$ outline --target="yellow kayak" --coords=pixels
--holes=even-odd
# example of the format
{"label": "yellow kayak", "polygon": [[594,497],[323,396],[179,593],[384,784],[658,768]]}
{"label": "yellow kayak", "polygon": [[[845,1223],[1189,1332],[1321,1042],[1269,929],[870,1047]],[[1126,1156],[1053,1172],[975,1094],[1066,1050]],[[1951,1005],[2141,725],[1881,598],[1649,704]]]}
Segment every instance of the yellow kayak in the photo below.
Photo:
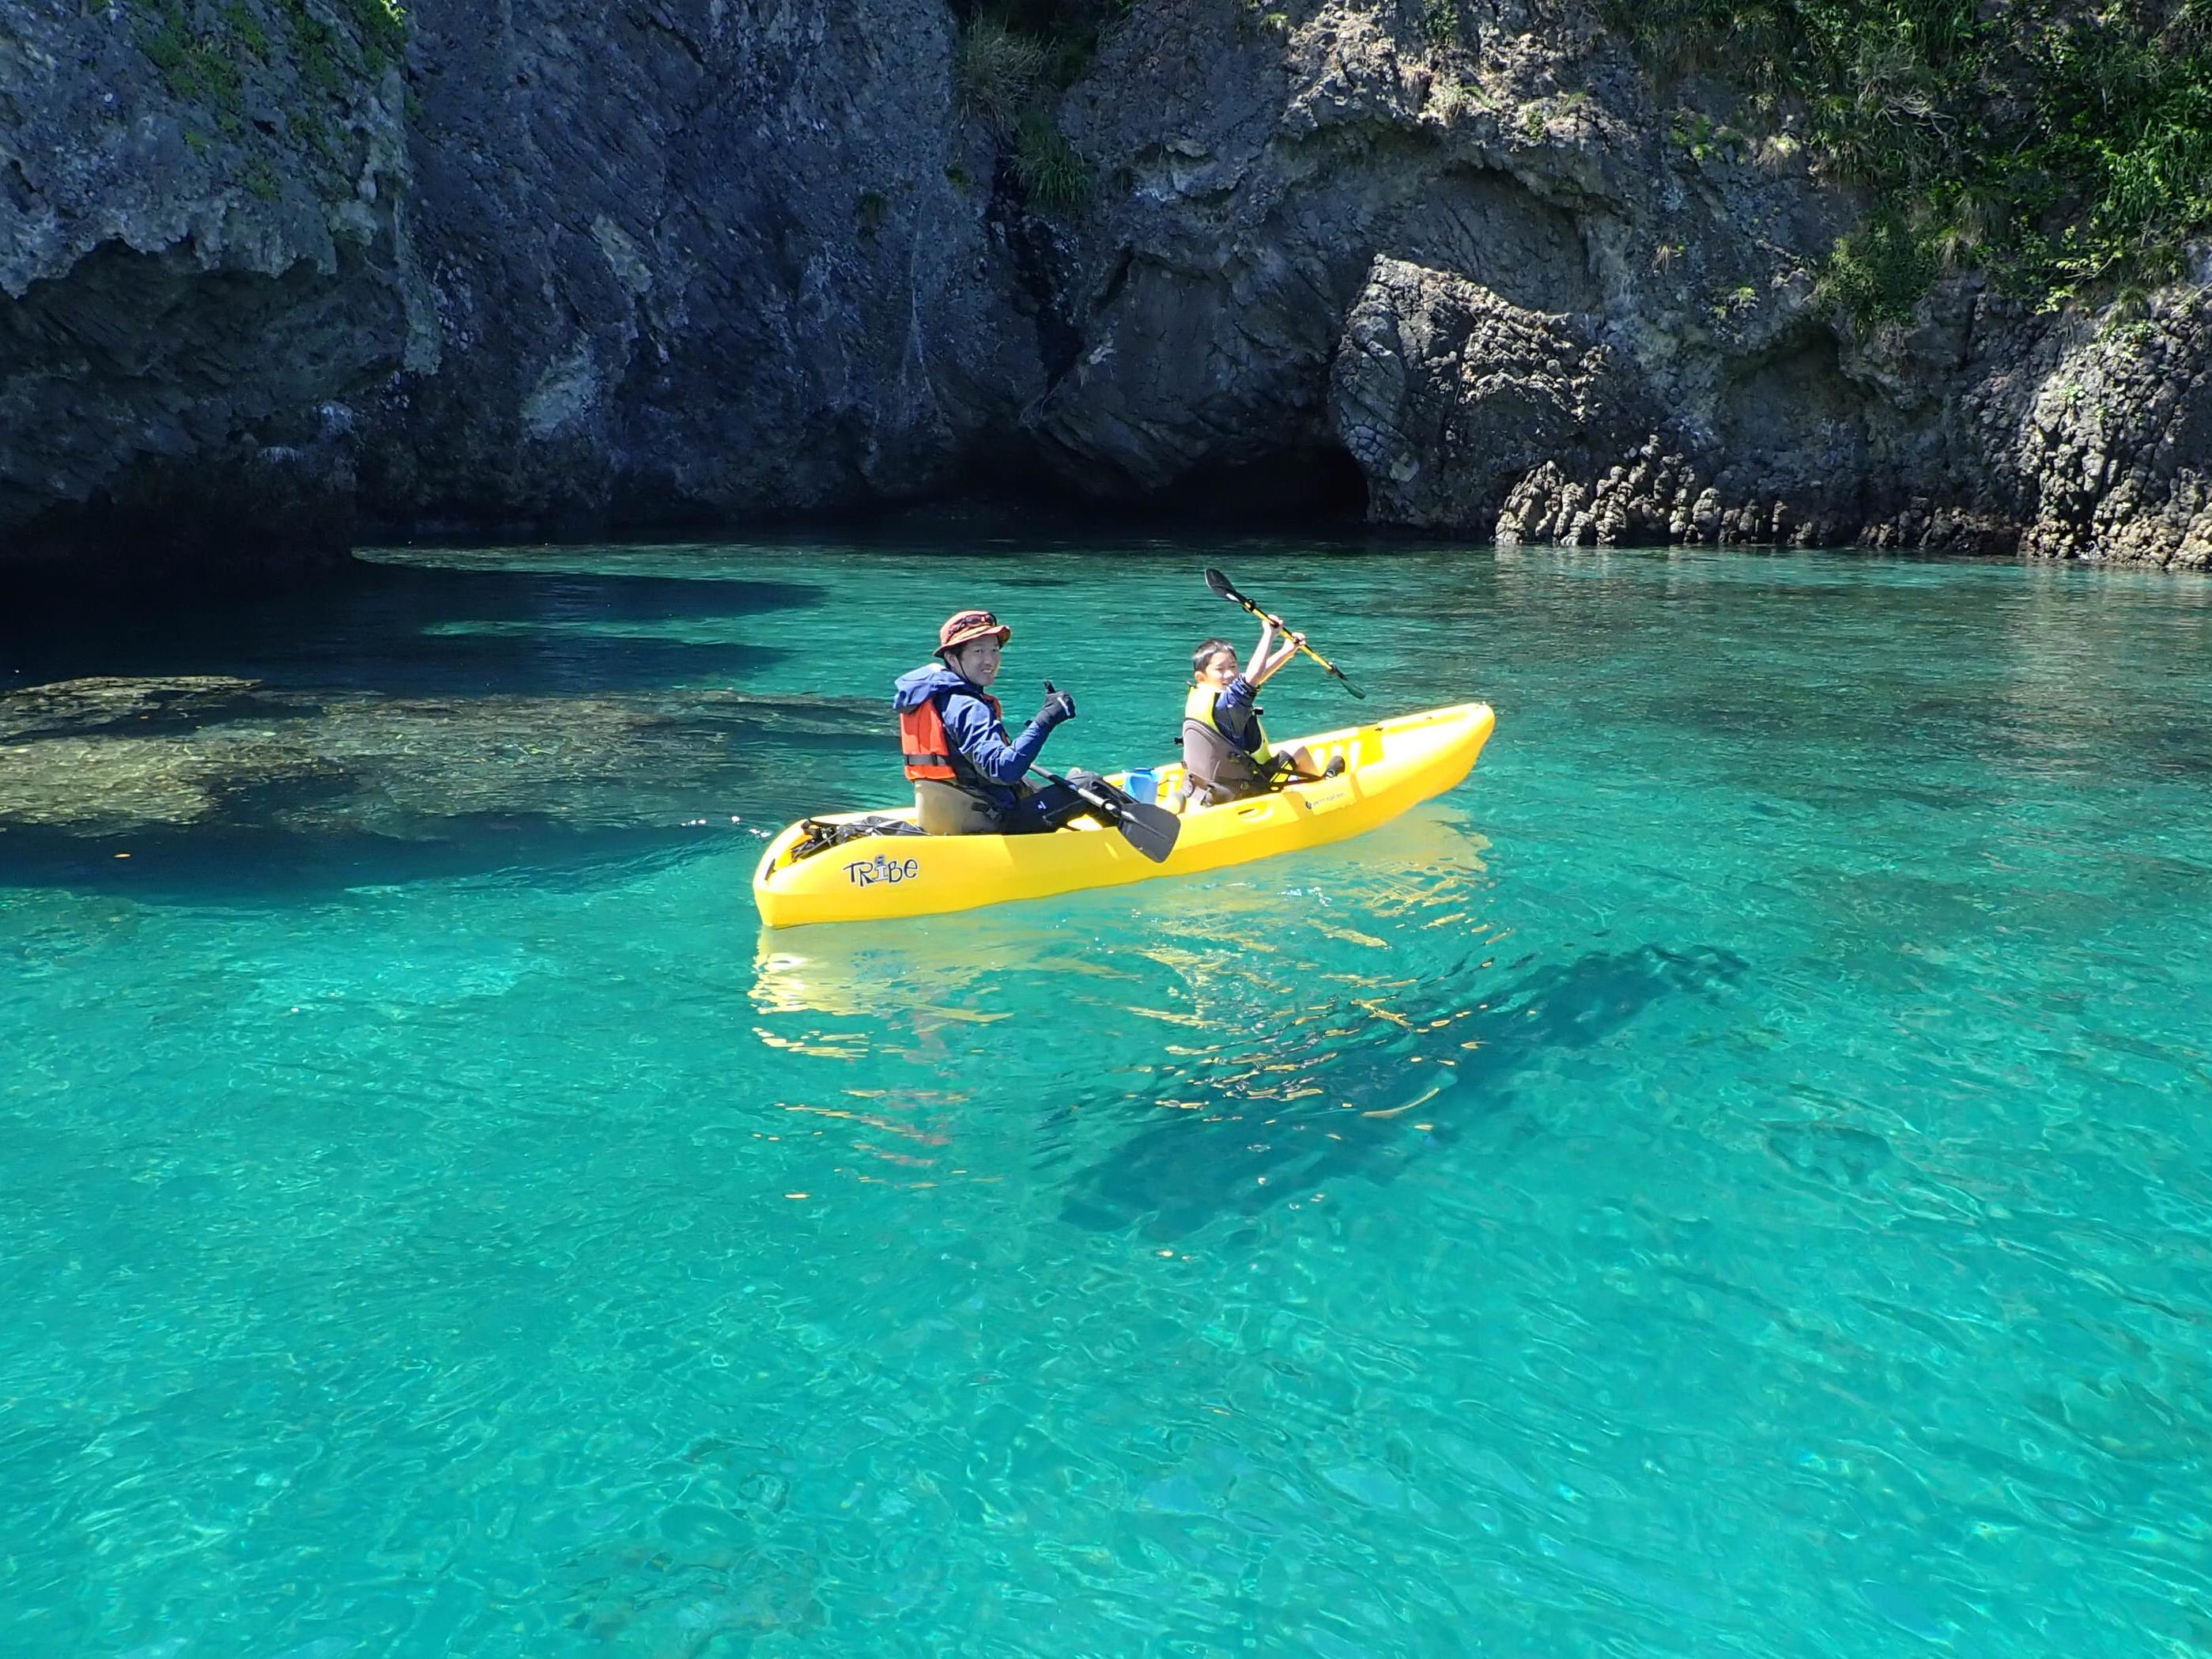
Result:
{"label": "yellow kayak", "polygon": [[[1284,751],[1303,744],[1320,767],[1341,756],[1346,768],[1336,778],[1292,785],[1275,793],[1183,811],[1176,848],[1164,863],[1149,862],[1114,830],[1085,818],[1050,834],[1020,836],[866,836],[794,861],[804,824],[787,827],[768,847],[754,875],[754,895],[763,919],[770,927],[918,916],[1204,871],[1341,840],[1373,828],[1458,784],[1468,774],[1495,724],[1488,705],[1473,702],[1277,744]],[[824,824],[866,817],[914,820],[913,806],[817,817]],[[1158,769],[1161,800],[1181,798],[1182,768]]]}

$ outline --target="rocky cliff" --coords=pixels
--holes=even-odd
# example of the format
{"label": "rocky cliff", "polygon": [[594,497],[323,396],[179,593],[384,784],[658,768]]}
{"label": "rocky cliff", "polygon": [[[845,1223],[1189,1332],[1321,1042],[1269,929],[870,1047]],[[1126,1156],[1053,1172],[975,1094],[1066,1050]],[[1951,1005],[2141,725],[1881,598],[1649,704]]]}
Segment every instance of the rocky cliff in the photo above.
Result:
{"label": "rocky cliff", "polygon": [[9,3],[0,6],[0,556],[142,568],[167,556],[281,568],[343,544],[352,526],[355,406],[411,357],[434,360],[432,319],[410,317],[414,263],[405,222],[409,169],[398,31],[285,0],[228,0],[218,32],[181,3]]}
{"label": "rocky cliff", "polygon": [[158,558],[300,563],[355,535],[663,527],[868,507],[1009,480],[1107,500],[1236,498],[1362,506],[1374,520],[1488,539],[1853,543],[2206,565],[2212,544],[2212,268],[2121,311],[2030,309],[1966,270],[1936,282],[1909,320],[1855,325],[1814,278],[1864,205],[1814,166],[1783,117],[1745,139],[1725,85],[1651,77],[1585,4],[1467,0],[1131,0],[1042,91],[1017,62],[1020,109],[981,86],[963,19],[938,0],[421,0],[404,23],[379,0],[0,0],[0,553],[137,572]]}

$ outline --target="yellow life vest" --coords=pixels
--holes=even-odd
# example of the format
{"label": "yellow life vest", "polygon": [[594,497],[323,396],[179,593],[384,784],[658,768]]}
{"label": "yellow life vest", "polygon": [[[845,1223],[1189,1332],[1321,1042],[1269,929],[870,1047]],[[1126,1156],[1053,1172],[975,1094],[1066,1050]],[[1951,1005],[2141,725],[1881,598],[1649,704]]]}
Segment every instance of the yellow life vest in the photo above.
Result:
{"label": "yellow life vest", "polygon": [[[1215,716],[1215,705],[1218,694],[1210,686],[1201,683],[1193,685],[1187,697],[1184,713],[1185,720],[1195,720],[1212,728],[1234,747],[1242,748],[1237,740],[1220,726]],[[1253,712],[1253,727],[1258,737],[1257,747],[1249,751],[1251,760],[1260,766],[1266,766],[1273,758],[1273,750],[1255,708]]]}

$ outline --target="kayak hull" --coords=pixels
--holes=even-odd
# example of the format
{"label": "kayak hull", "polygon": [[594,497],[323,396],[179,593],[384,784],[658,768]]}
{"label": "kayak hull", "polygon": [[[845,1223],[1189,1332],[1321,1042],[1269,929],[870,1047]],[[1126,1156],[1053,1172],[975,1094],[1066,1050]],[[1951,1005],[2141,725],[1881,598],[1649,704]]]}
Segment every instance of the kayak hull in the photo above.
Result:
{"label": "kayak hull", "polygon": [[[1165,863],[1151,863],[1112,830],[1085,819],[1052,834],[1013,836],[863,836],[797,862],[789,857],[804,829],[793,823],[769,843],[756,871],[753,890],[763,920],[770,927],[921,916],[1206,871],[1329,843],[1362,833],[1455,786],[1468,775],[1494,727],[1494,714],[1485,703],[1465,703],[1296,740],[1278,748],[1306,747],[1320,766],[1340,756],[1346,766],[1339,777],[1291,786],[1275,793],[1183,812],[1176,846]],[[867,816],[914,819],[908,808],[825,816],[823,823]],[[1164,797],[1181,783],[1181,768],[1159,769]]]}

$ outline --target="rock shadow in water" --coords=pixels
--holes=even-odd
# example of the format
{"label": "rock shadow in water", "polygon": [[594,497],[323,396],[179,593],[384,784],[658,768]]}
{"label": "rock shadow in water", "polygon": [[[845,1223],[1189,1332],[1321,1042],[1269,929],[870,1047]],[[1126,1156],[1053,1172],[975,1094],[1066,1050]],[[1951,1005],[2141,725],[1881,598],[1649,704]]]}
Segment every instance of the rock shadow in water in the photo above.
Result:
{"label": "rock shadow in water", "polygon": [[246,908],[313,901],[352,890],[420,882],[511,878],[540,888],[603,883],[612,868],[626,877],[737,846],[753,847],[728,826],[580,829],[540,816],[458,820],[438,839],[407,839],[352,829],[312,836],[264,827],[232,826],[162,831],[96,842],[48,831],[0,830],[0,888],[55,887],[159,903]]}
{"label": "rock shadow in water", "polygon": [[[1627,951],[1590,952],[1566,965],[1529,971],[1462,1018],[1443,1007],[1402,1027],[1369,1018],[1359,1035],[1325,1048],[1309,1030],[1284,1031],[1243,1048],[1235,1061],[1207,1060],[1169,1075],[1145,1095],[1128,1098],[1151,1124],[1071,1181],[1062,1218],[1103,1231],[1143,1224],[1148,1236],[1168,1241],[1189,1236],[1226,1212],[1249,1218],[1285,1200],[1310,1195],[1349,1176],[1382,1185],[1431,1148],[1449,1144],[1474,1117],[1504,1110],[1521,1077],[1551,1054],[1593,1048],[1624,1030],[1656,1003],[1680,995],[1711,995],[1741,981],[1749,965],[1732,953],[1706,945],[1675,951],[1649,945]],[[1294,1071],[1257,1070],[1289,1062]]]}
{"label": "rock shadow in water", "polygon": [[100,633],[97,661],[86,659],[83,637],[71,633],[51,647],[36,640],[10,641],[4,666],[23,683],[95,673],[132,678],[225,675],[286,686],[414,696],[562,694],[639,690],[706,680],[739,681],[790,654],[775,645],[713,637],[723,625],[825,603],[826,591],[805,583],[454,570],[361,563],[343,580],[304,597],[288,593],[227,609],[118,618]]}

